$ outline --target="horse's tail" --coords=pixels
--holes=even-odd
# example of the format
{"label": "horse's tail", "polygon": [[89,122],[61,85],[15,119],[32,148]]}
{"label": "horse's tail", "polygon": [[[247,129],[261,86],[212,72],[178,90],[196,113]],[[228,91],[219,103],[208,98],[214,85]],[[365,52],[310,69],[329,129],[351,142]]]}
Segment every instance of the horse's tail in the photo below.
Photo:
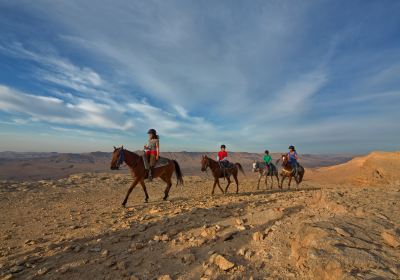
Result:
{"label": "horse's tail", "polygon": [[271,169],[271,173],[270,171],[272,177],[273,176],[278,174],[278,170],[276,166],[277,165],[275,165],[272,163],[270,163]]}
{"label": "horse's tail", "polygon": [[176,175],[177,179],[177,185],[180,184],[183,186],[184,184],[183,177],[183,173],[182,175],[181,169],[177,161],[175,160],[173,160],[173,161],[175,168]]}
{"label": "horse's tail", "polygon": [[235,163],[235,164],[242,173],[245,177],[246,175],[243,169],[241,164],[239,163]]}
{"label": "horse's tail", "polygon": [[299,173],[299,183],[301,183],[303,179],[305,172],[305,168],[301,166],[300,166],[302,170],[303,171]]}

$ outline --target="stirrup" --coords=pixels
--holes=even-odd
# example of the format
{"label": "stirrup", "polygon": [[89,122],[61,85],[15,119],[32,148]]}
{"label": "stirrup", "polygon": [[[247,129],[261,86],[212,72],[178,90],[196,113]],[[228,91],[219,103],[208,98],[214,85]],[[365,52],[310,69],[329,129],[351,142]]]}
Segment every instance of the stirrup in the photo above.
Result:
{"label": "stirrup", "polygon": [[153,177],[152,174],[151,169],[149,169],[147,174],[147,178],[148,182],[149,182],[153,181]]}

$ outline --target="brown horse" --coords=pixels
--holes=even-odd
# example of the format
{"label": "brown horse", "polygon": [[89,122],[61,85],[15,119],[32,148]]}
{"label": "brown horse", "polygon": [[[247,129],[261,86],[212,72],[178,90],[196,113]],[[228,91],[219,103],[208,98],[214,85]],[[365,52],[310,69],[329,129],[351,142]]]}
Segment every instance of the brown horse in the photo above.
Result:
{"label": "brown horse", "polygon": [[[245,176],[245,174],[242,167],[240,163],[236,163],[230,168],[224,168],[224,170],[221,168],[220,163],[210,158],[205,155],[202,156],[201,165],[201,171],[205,172],[209,167],[212,172],[214,179],[214,183],[211,195],[214,195],[214,191],[217,184],[219,188],[223,194],[227,194],[228,188],[231,183],[230,175],[231,176],[232,175],[235,181],[236,185],[236,193],[238,193],[239,189],[239,184],[237,176],[238,176],[238,170],[240,170]],[[220,185],[219,180],[219,178],[226,178],[228,182],[224,192]]]}
{"label": "brown horse", "polygon": [[282,169],[280,174],[282,178],[280,188],[282,188],[284,179],[287,177],[289,178],[288,187],[290,190],[290,186],[291,182],[293,176],[296,182],[296,189],[302,181],[304,176],[305,170],[299,163],[298,167],[297,174],[295,177],[293,169],[289,161],[288,155],[286,154],[282,154],[280,159],[278,159],[276,163],[278,163],[282,158],[282,165],[283,169]]}
{"label": "brown horse", "polygon": [[[128,166],[130,170],[131,175],[134,180],[127,192],[126,196],[121,205],[125,208],[129,195],[139,182],[142,187],[145,194],[145,202],[147,203],[149,198],[144,180],[145,180],[147,174],[144,164],[143,157],[135,153],[129,151],[123,148],[123,146],[119,148],[114,147],[114,151],[112,155],[111,165],[111,169],[114,170],[119,169],[120,165],[125,162]],[[168,165],[156,168],[153,168],[152,174],[153,178],[161,178],[167,185],[165,190],[163,199],[167,200],[172,183],[172,176],[175,171],[176,173],[177,181],[177,185],[179,184],[183,185],[183,178],[181,170],[179,165],[177,161],[173,160],[169,160]]]}

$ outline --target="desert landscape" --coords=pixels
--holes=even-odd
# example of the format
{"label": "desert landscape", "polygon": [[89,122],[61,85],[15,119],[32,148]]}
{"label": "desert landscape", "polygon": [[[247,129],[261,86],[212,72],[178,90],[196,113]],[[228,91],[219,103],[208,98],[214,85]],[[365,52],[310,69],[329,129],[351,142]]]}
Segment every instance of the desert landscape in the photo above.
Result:
{"label": "desert landscape", "polygon": [[[79,0],[0,1],[0,280],[314,280],[400,280],[400,57],[400,1],[280,0],[244,1],[121,0],[117,1]],[[271,174],[267,181],[259,174]]]}
{"label": "desert landscape", "polygon": [[[305,180],[298,190],[294,187],[278,189],[275,181],[273,189],[262,184],[260,190],[256,189],[257,175],[251,172],[250,163],[260,155],[237,153],[235,159],[244,163],[246,176],[240,175],[240,191],[236,195],[232,186],[227,194],[210,195],[212,183],[210,174],[201,174],[199,154],[184,153],[168,154],[181,161],[185,174],[183,187],[173,186],[168,202],[161,200],[165,185],[158,179],[148,184],[150,203],[144,203],[144,194],[139,186],[132,192],[126,208],[119,206],[132,179],[126,169],[115,172],[109,170],[110,153],[99,154],[104,164],[99,164],[94,153],[90,162],[87,155],[64,156],[50,154],[38,156],[27,155],[13,158],[9,165],[4,154],[1,166],[30,166],[34,180],[18,177],[24,167],[2,176],[0,184],[0,279],[220,279],[400,279],[400,199],[399,152],[375,152],[364,156],[304,156],[306,171]],[[70,174],[67,165],[85,164],[92,172]],[[45,179],[50,174],[36,171],[47,167],[57,169],[53,178]],[[34,167],[35,159],[39,167]]]}

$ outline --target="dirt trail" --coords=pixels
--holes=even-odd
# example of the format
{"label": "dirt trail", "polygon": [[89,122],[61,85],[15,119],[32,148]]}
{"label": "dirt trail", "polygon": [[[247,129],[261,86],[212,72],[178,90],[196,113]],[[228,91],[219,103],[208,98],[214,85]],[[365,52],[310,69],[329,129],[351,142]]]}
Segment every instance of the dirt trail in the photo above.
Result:
{"label": "dirt trail", "polygon": [[140,187],[133,191],[126,209],[122,209],[120,205],[131,180],[129,176],[121,174],[78,174],[65,179],[22,183],[0,182],[0,279],[311,279],[400,279],[400,185],[383,188],[372,187],[356,188],[347,187],[333,188],[305,181],[300,190],[256,190],[256,181],[252,174],[241,178],[240,194],[210,196],[212,181],[194,176],[185,178],[185,185],[182,189],[174,186],[171,191],[170,201],[162,201],[164,186],[158,179],[149,185],[150,203],[143,204],[144,196]]}

